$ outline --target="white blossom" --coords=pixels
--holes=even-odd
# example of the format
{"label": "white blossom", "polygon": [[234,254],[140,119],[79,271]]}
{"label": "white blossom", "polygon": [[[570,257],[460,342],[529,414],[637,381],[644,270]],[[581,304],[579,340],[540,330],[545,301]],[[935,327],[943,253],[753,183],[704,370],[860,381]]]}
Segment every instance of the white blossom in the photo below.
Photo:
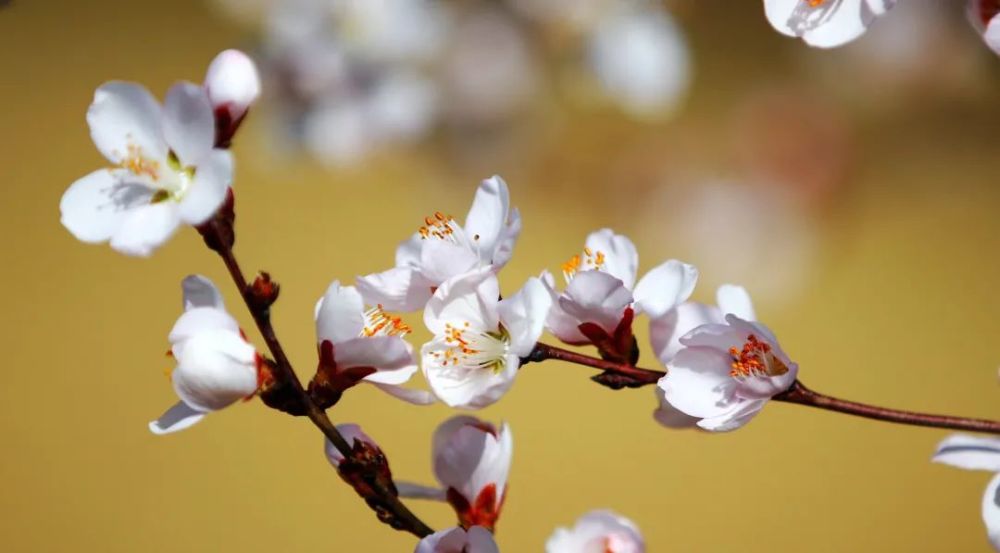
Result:
{"label": "white blossom", "polygon": [[765,15],[772,26],[779,32],[788,36],[800,37],[810,46],[828,48],[840,46],[856,39],[862,35],[873,21],[884,14],[895,5],[896,0],[764,0]]}

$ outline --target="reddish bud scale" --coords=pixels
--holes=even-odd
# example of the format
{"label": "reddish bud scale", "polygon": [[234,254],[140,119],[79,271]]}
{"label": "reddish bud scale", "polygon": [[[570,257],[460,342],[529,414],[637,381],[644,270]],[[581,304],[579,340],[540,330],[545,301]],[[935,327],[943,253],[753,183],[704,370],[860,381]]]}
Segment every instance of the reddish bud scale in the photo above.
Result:
{"label": "reddish bud scale", "polygon": [[306,406],[294,385],[283,376],[283,372],[279,371],[273,361],[262,356],[258,356],[258,389],[257,394],[267,406],[294,416],[304,416],[307,412]]}
{"label": "reddish bud scale", "polygon": [[497,502],[497,492],[496,485],[492,483],[484,487],[479,493],[472,504],[460,493],[453,488],[449,488],[446,493],[447,502],[455,509],[460,524],[463,528],[468,529],[473,526],[481,526],[493,532],[506,497],[506,489],[503,496]]}
{"label": "reddish bud scale", "polygon": [[234,227],[235,217],[234,204],[235,200],[232,188],[228,188],[226,199],[213,216],[203,223],[195,227],[202,237],[206,245],[212,250],[218,253],[231,250],[235,242],[235,232]]}
{"label": "reddish bud scale", "polygon": [[398,492],[393,481],[391,471],[386,456],[377,446],[360,440],[355,440],[352,446],[352,454],[340,462],[337,469],[341,479],[352,487],[355,491],[376,513],[380,521],[387,524],[396,529],[403,529],[406,525],[394,515],[392,509],[385,503],[385,499],[375,490],[379,487],[389,491],[393,497],[398,497]]}
{"label": "reddish bud scale", "polygon": [[319,345],[319,359],[316,373],[311,380],[308,386],[308,393],[314,403],[322,409],[328,409],[338,402],[344,391],[358,384],[362,379],[378,371],[372,367],[351,367],[344,369],[338,367],[335,358],[335,345],[326,339]]}
{"label": "reddish bud scale", "polygon": [[979,24],[985,27],[1000,11],[1000,0],[973,0],[968,7],[970,17],[972,18],[974,23]]}
{"label": "reddish bud scale", "polygon": [[262,271],[258,275],[250,286],[248,293],[250,302],[251,300],[255,309],[264,310],[269,309],[278,298],[280,291],[280,287],[278,283],[272,280],[270,274]]}
{"label": "reddish bud scale", "polygon": [[638,361],[639,355],[638,344],[633,334],[632,327],[634,316],[634,310],[630,306],[624,310],[622,318],[612,335],[595,323],[586,322],[579,325],[579,330],[589,341],[593,345],[598,348],[601,357],[605,360],[632,366]]}

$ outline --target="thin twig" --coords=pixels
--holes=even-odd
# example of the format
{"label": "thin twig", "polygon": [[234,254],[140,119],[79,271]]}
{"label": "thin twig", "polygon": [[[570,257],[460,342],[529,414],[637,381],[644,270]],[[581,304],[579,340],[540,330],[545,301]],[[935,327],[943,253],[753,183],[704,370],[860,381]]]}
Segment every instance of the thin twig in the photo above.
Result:
{"label": "thin twig", "polygon": [[[353,458],[354,451],[327,416],[325,412],[316,405],[304,389],[284,351],[271,323],[268,309],[257,309],[251,298],[251,289],[231,248],[225,245],[220,227],[217,222],[211,220],[208,224],[217,237],[220,247],[216,250],[224,262],[230,274],[273,357],[282,377],[292,384],[294,392],[299,396],[307,411],[307,416],[332,444],[347,458]],[[368,483],[404,530],[422,538],[433,533],[433,530],[408,509],[391,490],[387,489],[379,480],[373,477]]]}

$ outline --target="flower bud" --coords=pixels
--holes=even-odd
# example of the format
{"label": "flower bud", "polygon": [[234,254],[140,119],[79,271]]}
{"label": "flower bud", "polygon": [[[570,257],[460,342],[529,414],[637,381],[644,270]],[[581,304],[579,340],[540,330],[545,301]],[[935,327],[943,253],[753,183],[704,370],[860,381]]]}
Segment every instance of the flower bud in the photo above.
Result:
{"label": "flower bud", "polygon": [[273,280],[268,272],[261,271],[251,284],[250,289],[250,295],[254,308],[258,310],[267,310],[277,300],[280,290],[279,284]]}
{"label": "flower bud", "polygon": [[254,63],[245,53],[231,48],[222,52],[210,63],[204,82],[204,86],[216,116],[216,141],[218,146],[225,147],[229,145],[231,139],[250,107],[260,94],[261,86],[259,75]]}
{"label": "flower bud", "polygon": [[463,527],[468,527],[476,525],[492,530],[500,513],[505,497],[513,447],[511,433],[505,423],[498,429],[493,425],[468,416],[459,416],[448,420],[439,426],[433,437],[433,453],[434,471],[439,482],[446,488],[447,500],[454,508]]}

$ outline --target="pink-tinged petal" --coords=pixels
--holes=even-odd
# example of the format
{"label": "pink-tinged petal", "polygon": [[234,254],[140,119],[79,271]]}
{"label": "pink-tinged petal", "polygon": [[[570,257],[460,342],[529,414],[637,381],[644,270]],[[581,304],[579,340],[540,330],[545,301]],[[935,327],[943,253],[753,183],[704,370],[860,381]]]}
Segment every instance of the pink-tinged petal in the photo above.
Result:
{"label": "pink-tinged petal", "polygon": [[711,348],[725,353],[732,347],[742,347],[743,343],[747,340],[748,334],[745,329],[738,329],[724,323],[722,324],[707,324],[699,326],[680,338],[680,342],[683,346],[692,347],[702,347]]}
{"label": "pink-tinged petal", "polygon": [[723,315],[732,314],[746,321],[752,321],[756,320],[756,316],[752,301],[746,289],[741,286],[730,284],[723,284],[717,289],[716,300],[717,304]]}
{"label": "pink-tinged petal", "polygon": [[195,173],[193,180],[184,194],[179,204],[179,214],[185,223],[195,226],[202,224],[215,214],[225,201],[232,181],[234,171],[232,154],[225,150],[213,150],[207,156],[203,158]]}
{"label": "pink-tinged petal", "polygon": [[522,229],[522,221],[520,213],[516,207],[511,210],[508,224],[502,229],[501,234],[497,242],[493,256],[492,263],[495,270],[499,270],[507,264],[512,256],[514,247]]}
{"label": "pink-tinged petal", "polygon": [[420,267],[421,252],[426,241],[419,233],[414,233],[410,238],[400,243],[396,250],[395,259],[395,263],[397,267]]}
{"label": "pink-tinged petal", "polygon": [[669,311],[664,316],[650,320],[650,340],[654,353],[663,365],[667,364],[683,346],[679,339],[700,326],[708,324],[720,324],[724,323],[723,315],[717,307],[694,302],[686,302]]}
{"label": "pink-tinged petal", "polygon": [[[398,399],[414,405],[430,405],[437,402],[437,398],[432,393],[425,390],[414,389],[392,384],[386,384],[375,382],[371,382],[371,384],[386,393]],[[370,381],[366,378],[365,381]]]}
{"label": "pink-tinged petal", "polygon": [[473,505],[481,490],[493,483],[497,491],[497,501],[501,501],[509,473],[513,450],[512,434],[505,423],[497,431],[490,425],[468,417],[456,417],[442,424],[435,432],[433,440],[434,448],[433,454],[434,472],[442,486],[453,488],[460,493]]}
{"label": "pink-tinged petal", "polygon": [[225,110],[231,120],[237,120],[242,117],[259,96],[261,89],[260,79],[256,66],[251,58],[241,51],[233,49],[228,49],[217,55],[209,65],[204,82],[204,87],[213,108]]}
{"label": "pink-tinged petal", "polygon": [[428,329],[436,335],[443,335],[447,324],[458,324],[460,328],[467,322],[472,329],[490,332],[498,330],[499,318],[497,310],[499,299],[499,285],[496,277],[488,267],[460,275],[441,284],[427,303],[424,313],[424,322]]}
{"label": "pink-tinged petal", "polygon": [[985,491],[982,502],[982,517],[987,530],[988,539],[995,550],[1000,551],[1000,474],[996,474],[990,481]]}
{"label": "pink-tinged petal", "polygon": [[201,86],[187,82],[180,82],[168,89],[163,109],[163,128],[164,136],[169,147],[178,157],[182,166],[199,166],[204,158],[212,151],[215,140],[215,121],[212,106],[205,91]]}
{"label": "pink-tinged petal", "polygon": [[480,266],[478,255],[466,245],[453,243],[435,239],[431,239],[426,241],[421,253],[421,274],[432,283],[439,284],[454,277],[468,272]]}
{"label": "pink-tinged petal", "polygon": [[132,155],[137,154],[150,161],[163,162],[167,156],[167,148],[161,124],[162,111],[159,104],[146,88],[133,83],[113,81],[100,86],[96,91],[94,99],[87,112],[87,119],[93,141],[102,154],[115,165]]}
{"label": "pink-tinged petal", "polygon": [[[224,301],[221,293],[211,280],[201,275],[188,275],[182,282],[182,288],[183,306],[186,311],[195,308],[206,307],[224,311]],[[239,330],[236,327],[232,330]]]}
{"label": "pink-tinged petal", "polygon": [[558,528],[547,541],[545,548],[546,553],[581,553],[588,552],[645,553],[645,543],[637,526],[628,519],[608,510],[596,510],[588,513],[578,519],[572,528]]}
{"label": "pink-tinged petal", "polygon": [[948,437],[940,442],[932,458],[933,462],[945,464],[969,470],[985,470],[993,472],[1000,472],[1000,439],[980,437],[956,434]]}
{"label": "pink-tinged petal", "polygon": [[660,317],[689,298],[695,287],[698,277],[698,271],[694,266],[675,260],[669,260],[649,271],[639,282],[635,288],[634,295],[635,301],[640,311],[652,318]]}
{"label": "pink-tinged petal", "polygon": [[133,210],[150,204],[153,193],[151,189],[140,183],[130,181],[126,171],[101,169],[93,172],[75,181],[63,195],[60,202],[61,222],[78,240],[88,243],[98,243],[107,241],[119,230]]}
{"label": "pink-tinged petal", "polygon": [[184,341],[182,351],[174,351],[178,363],[172,374],[172,380],[176,394],[192,408],[208,412],[223,408],[254,393],[257,388],[256,353],[253,347],[247,343],[237,334],[224,330],[213,330],[199,333]]}
{"label": "pink-tinged petal", "polygon": [[121,253],[128,255],[144,257],[149,256],[157,248],[166,242],[176,231],[180,224],[177,206],[174,202],[165,201],[139,207],[129,211],[110,240],[110,246]]}
{"label": "pink-tinged petal", "polygon": [[668,366],[668,374],[659,380],[658,385],[664,392],[665,399],[674,407],[689,415],[700,418],[713,417],[727,413],[738,399],[734,395],[737,382],[729,375],[731,358],[724,352],[710,348],[699,348],[690,347],[680,350]]}
{"label": "pink-tinged petal", "polygon": [[498,306],[498,310],[501,321],[510,336],[510,351],[519,356],[527,356],[532,350],[543,332],[546,320],[553,301],[551,295],[542,282],[537,278],[530,278],[522,288],[515,295],[501,301]]}
{"label": "pink-tinged petal", "polygon": [[658,402],[658,406],[653,413],[653,418],[660,424],[665,427],[675,429],[682,429],[695,428],[700,419],[688,415],[672,406],[666,399],[663,390],[657,386],[654,390]]}
{"label": "pink-tinged petal", "polygon": [[579,322],[565,312],[559,304],[559,293],[555,290],[553,277],[549,271],[545,270],[540,274],[539,278],[552,299],[552,303],[545,324],[546,328],[562,341],[571,344],[580,344],[587,343],[587,339],[579,330]]}
{"label": "pink-tinged petal", "polygon": [[701,420],[697,423],[699,427],[705,430],[713,432],[727,432],[740,428],[749,422],[763,407],[767,402],[766,398],[756,400],[744,400],[737,403],[733,409],[721,415],[713,417],[707,417]]}
{"label": "pink-tinged petal", "polygon": [[508,188],[503,179],[498,176],[494,176],[482,181],[477,190],[463,227],[466,235],[475,250],[480,252],[480,261],[484,264],[493,264],[493,255],[508,222],[508,216],[510,205]]}
{"label": "pink-tinged petal", "polygon": [[184,402],[180,401],[170,408],[158,419],[149,423],[149,429],[153,434],[162,435],[171,433],[186,429],[201,421],[206,416],[205,412],[194,409]]}
{"label": "pink-tinged petal", "polygon": [[205,306],[207,307],[193,307],[186,310],[178,319],[169,334],[168,339],[174,346],[173,354],[178,357],[185,341],[200,333],[218,330],[222,330],[237,334],[240,330],[237,321],[224,310]]}
{"label": "pink-tinged petal", "polygon": [[365,324],[364,305],[361,295],[353,286],[343,286],[337,281],[333,281],[322,298],[318,302],[315,316],[316,324],[317,342],[329,341],[337,346],[338,365],[341,361],[340,343],[360,337]]}
{"label": "pink-tinged petal", "polygon": [[983,38],[988,47],[995,53],[1000,54],[1000,16],[994,16],[988,23],[983,33]]}
{"label": "pink-tinged petal", "polygon": [[467,531],[468,541],[468,546],[467,553],[499,553],[499,549],[494,540],[493,534],[488,530],[479,526],[473,526]]}
{"label": "pink-tinged petal", "polygon": [[[335,357],[338,369],[346,369],[354,367],[370,367],[380,370],[394,371],[398,369],[407,368],[414,365],[412,354],[405,341],[397,336],[375,336],[371,337],[358,337],[335,343]],[[369,375],[369,380],[374,375]]]}
{"label": "pink-tinged petal", "polygon": [[494,541],[491,532],[479,526],[472,526],[467,533],[461,526],[437,532],[422,539],[416,546],[415,553],[500,553]]}
{"label": "pink-tinged petal", "polygon": [[369,305],[382,305],[385,310],[399,312],[412,312],[422,309],[431,297],[435,284],[428,280],[417,270],[411,267],[401,267],[390,269],[381,273],[376,273],[358,277],[356,282],[357,288],[365,302]]}
{"label": "pink-tinged petal", "polygon": [[[356,441],[366,443],[379,449],[378,444],[368,435],[363,431],[359,425],[351,423],[337,424],[336,428],[348,444],[353,448]],[[328,440],[324,440],[324,452],[328,461],[334,468],[338,468],[340,464],[345,458],[343,454]]]}
{"label": "pink-tinged petal", "polygon": [[585,243],[588,250],[595,256],[599,253],[603,254],[603,261],[602,270],[620,280],[628,290],[632,290],[636,281],[638,266],[638,254],[632,241],[623,235],[615,234],[613,230],[606,228],[590,233]]}
{"label": "pink-tinged petal", "polygon": [[557,302],[566,315],[576,320],[578,324],[587,322],[596,324],[612,335],[621,320],[624,311],[633,301],[632,295],[619,279],[603,271],[587,270],[576,274]]}
{"label": "pink-tinged petal", "polygon": [[498,373],[488,369],[471,369],[458,366],[443,364],[443,352],[451,347],[445,340],[439,338],[424,344],[421,354],[422,359],[421,366],[426,380],[435,396],[448,406],[465,409],[480,409],[498,401],[513,385],[519,363],[517,356],[513,355],[507,357],[502,370]]}

